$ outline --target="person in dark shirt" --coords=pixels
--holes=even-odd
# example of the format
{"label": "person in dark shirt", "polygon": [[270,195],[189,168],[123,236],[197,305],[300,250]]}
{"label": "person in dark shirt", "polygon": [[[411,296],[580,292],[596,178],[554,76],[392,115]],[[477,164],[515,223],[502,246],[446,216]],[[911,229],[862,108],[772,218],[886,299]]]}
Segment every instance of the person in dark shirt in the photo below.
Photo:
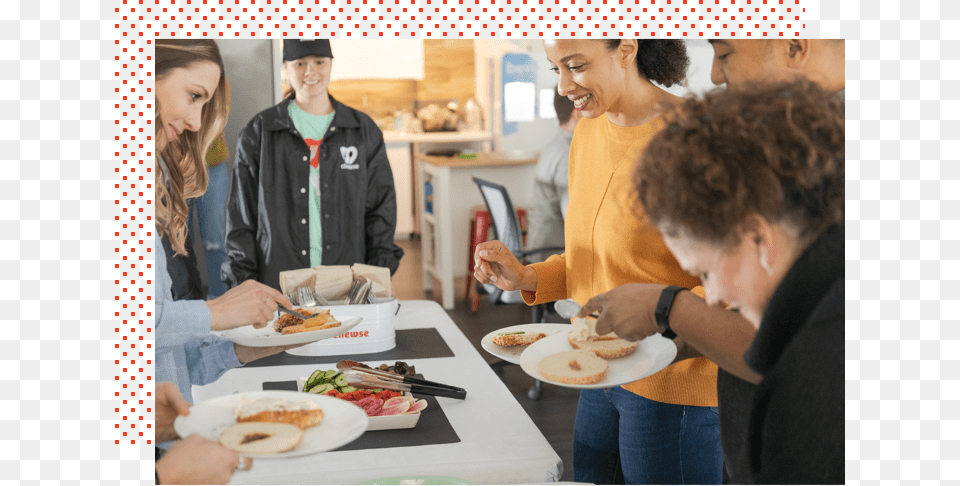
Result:
{"label": "person in dark shirt", "polygon": [[[529,229],[526,248],[561,248],[565,245],[564,232],[564,222],[569,201],[568,186],[568,165],[570,148],[575,128],[582,116],[580,110],[575,110],[573,101],[562,95],[555,88],[553,105],[557,115],[559,126],[555,136],[548,145],[544,147],[538,159],[533,189],[533,196],[534,205],[529,216]],[[561,250],[530,255],[529,262],[542,262],[552,254],[560,254]]]}

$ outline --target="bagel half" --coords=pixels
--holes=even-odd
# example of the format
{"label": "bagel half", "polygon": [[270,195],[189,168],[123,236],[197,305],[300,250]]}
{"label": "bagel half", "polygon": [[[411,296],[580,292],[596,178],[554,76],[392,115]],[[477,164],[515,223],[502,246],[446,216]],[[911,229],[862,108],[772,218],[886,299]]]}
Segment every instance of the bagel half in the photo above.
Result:
{"label": "bagel half", "polygon": [[601,336],[595,332],[596,318],[574,318],[572,330],[568,334],[568,342],[573,348],[593,352],[599,357],[607,359],[617,358],[631,354],[638,348],[640,342],[632,342],[622,339],[611,333]]}
{"label": "bagel half", "polygon": [[607,361],[588,351],[574,350],[559,353],[547,356],[539,362],[537,368],[538,372],[548,379],[557,382],[571,384],[592,384],[601,381],[605,376],[609,368]]}
{"label": "bagel half", "polygon": [[239,453],[264,455],[275,454],[288,451],[297,447],[302,439],[303,433],[299,427],[290,424],[270,422],[244,422],[233,425],[225,430],[218,440],[222,445]]}

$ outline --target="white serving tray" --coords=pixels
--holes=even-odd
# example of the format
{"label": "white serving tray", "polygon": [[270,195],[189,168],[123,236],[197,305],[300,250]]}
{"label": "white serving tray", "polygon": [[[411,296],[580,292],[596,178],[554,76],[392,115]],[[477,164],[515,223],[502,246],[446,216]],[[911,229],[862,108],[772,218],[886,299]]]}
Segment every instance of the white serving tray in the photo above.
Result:
{"label": "white serving tray", "polygon": [[[421,413],[417,412],[418,413],[387,416],[377,416],[369,417],[367,431],[406,429],[414,428],[418,423]],[[301,392],[308,378],[302,377],[297,379],[297,388],[299,393],[304,393],[308,395],[319,395],[305,392]],[[352,403],[345,400],[341,400],[348,403]],[[408,392],[404,394],[410,396]]]}

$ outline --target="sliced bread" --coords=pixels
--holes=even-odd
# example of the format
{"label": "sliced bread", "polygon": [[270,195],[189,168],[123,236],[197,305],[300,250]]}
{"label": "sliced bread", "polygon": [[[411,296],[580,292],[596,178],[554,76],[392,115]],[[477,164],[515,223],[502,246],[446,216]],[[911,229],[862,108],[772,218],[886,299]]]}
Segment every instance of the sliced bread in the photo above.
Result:
{"label": "sliced bread", "polygon": [[553,381],[570,384],[592,384],[601,381],[605,376],[609,367],[607,361],[588,351],[574,350],[559,353],[547,356],[538,363],[537,370],[546,378]]}
{"label": "sliced bread", "polygon": [[301,441],[304,432],[298,427],[292,424],[269,422],[244,422],[233,425],[226,429],[218,441],[224,446],[240,453],[251,454],[276,454],[294,449]]}
{"label": "sliced bread", "polygon": [[530,344],[547,336],[545,333],[527,332],[519,332],[517,333],[505,333],[494,336],[491,338],[494,343],[501,346],[513,346]]}

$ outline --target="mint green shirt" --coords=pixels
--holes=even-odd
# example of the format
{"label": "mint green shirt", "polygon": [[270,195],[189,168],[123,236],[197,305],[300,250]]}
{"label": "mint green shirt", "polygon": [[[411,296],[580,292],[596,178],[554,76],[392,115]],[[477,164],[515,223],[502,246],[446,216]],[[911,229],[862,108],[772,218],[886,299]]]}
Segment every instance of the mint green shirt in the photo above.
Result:
{"label": "mint green shirt", "polygon": [[322,259],[322,238],[320,184],[319,157],[319,150],[322,140],[330,125],[336,112],[325,115],[311,115],[302,110],[295,101],[288,104],[288,113],[295,127],[303,137],[310,150],[309,165],[310,163],[308,200],[309,214],[308,218],[310,245],[310,267],[321,265]]}

